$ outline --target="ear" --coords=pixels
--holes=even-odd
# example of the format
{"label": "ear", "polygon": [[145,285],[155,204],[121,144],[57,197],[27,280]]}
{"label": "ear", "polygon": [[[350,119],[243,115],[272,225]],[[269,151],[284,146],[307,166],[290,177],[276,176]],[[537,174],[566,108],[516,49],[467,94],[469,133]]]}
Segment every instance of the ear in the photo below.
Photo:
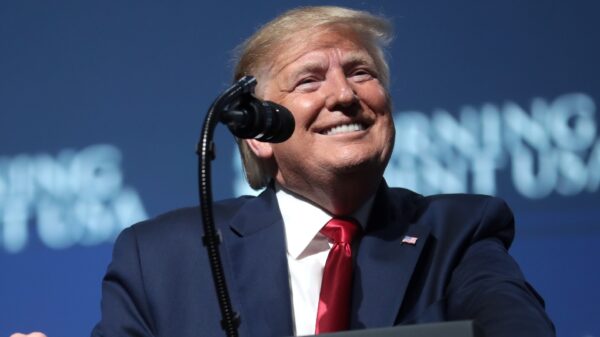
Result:
{"label": "ear", "polygon": [[271,159],[273,156],[273,151],[272,144],[267,142],[263,142],[253,139],[246,139],[244,140],[253,153],[259,158],[262,159]]}

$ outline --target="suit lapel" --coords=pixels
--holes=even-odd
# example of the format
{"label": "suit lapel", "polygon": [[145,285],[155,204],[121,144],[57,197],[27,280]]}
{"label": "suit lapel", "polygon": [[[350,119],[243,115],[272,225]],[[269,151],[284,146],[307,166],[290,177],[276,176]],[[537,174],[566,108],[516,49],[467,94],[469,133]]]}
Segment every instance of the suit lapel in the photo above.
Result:
{"label": "suit lapel", "polygon": [[[403,300],[413,272],[429,233],[430,228],[412,223],[416,209],[414,202],[416,196],[410,192],[403,190],[392,192],[384,183],[378,192],[365,234],[357,246],[356,265],[354,275],[351,329],[358,329],[390,326],[394,324]],[[405,236],[417,238],[415,244],[403,242]]]}
{"label": "suit lapel", "polygon": [[[238,300],[241,314],[241,332],[250,336],[284,336],[293,334],[293,323],[283,222],[273,189],[268,189],[257,198],[250,200],[232,217],[229,225],[233,235],[227,235],[224,244],[232,269],[233,282],[229,283]],[[364,236],[354,249],[357,253],[354,277],[351,329],[360,329],[394,325],[413,272],[429,234],[429,228],[412,222],[416,212],[415,195],[407,191],[392,191],[383,183],[378,192]],[[401,242],[405,236],[417,237],[416,244]]]}
{"label": "suit lapel", "polygon": [[234,234],[228,237],[225,243],[232,268],[235,287],[241,306],[241,324],[240,331],[246,331],[249,336],[284,336],[293,334],[290,290],[289,286],[284,227],[273,189],[268,189],[259,196],[249,201],[234,215],[229,225]]}

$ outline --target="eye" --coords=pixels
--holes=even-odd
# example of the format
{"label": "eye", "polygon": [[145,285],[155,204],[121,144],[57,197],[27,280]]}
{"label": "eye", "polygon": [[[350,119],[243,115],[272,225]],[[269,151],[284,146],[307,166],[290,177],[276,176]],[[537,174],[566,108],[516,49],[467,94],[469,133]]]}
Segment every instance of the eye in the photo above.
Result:
{"label": "eye", "polygon": [[357,68],[351,72],[349,77],[356,81],[360,82],[369,80],[374,78],[374,72],[368,69],[364,68]]}
{"label": "eye", "polygon": [[307,92],[305,91],[312,91],[316,90],[319,86],[321,81],[318,78],[314,77],[307,77],[299,80],[295,85],[295,90]]}

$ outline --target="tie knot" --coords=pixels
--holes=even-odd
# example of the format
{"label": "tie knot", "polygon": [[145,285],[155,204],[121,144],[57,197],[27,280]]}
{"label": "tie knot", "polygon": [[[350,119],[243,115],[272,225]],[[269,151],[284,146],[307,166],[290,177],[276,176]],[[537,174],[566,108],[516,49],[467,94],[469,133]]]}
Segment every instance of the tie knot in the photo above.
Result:
{"label": "tie knot", "polygon": [[354,219],[348,218],[333,218],[321,229],[321,233],[336,243],[351,243],[354,238],[358,232],[360,228]]}

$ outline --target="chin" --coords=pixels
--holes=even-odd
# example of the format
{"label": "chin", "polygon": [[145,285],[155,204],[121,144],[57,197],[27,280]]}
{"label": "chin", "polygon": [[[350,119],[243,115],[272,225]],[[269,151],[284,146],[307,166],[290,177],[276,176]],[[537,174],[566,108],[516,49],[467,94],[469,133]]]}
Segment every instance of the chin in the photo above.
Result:
{"label": "chin", "polygon": [[353,160],[347,160],[342,163],[338,163],[337,165],[332,165],[332,167],[335,167],[336,174],[347,175],[359,175],[359,178],[365,179],[366,178],[375,176],[382,175],[385,168],[385,163],[382,163],[380,160],[371,158],[357,158]]}

